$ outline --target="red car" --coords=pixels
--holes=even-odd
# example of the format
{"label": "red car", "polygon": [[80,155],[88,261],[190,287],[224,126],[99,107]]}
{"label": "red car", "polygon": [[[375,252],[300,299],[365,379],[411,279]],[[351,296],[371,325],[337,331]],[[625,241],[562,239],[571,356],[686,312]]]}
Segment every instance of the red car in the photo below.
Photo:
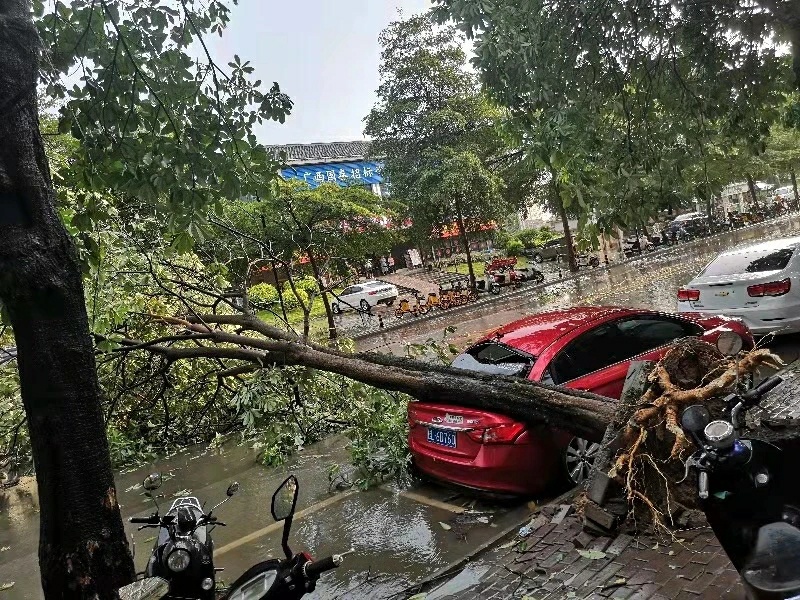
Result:
{"label": "red car", "polygon": [[[744,348],[753,348],[753,337],[742,321],[725,317],[685,313],[677,315],[645,310],[613,307],[578,307],[565,310],[537,314],[504,326],[456,357],[451,366],[483,373],[514,376],[592,392],[616,400],[621,394],[631,360],[658,360],[676,339],[696,335],[713,344],[722,331],[734,331],[742,337]],[[599,444],[548,427],[522,423],[500,414],[477,409],[427,402],[410,402],[408,409],[410,450],[416,467],[425,475],[451,484],[502,495],[535,495],[563,476],[577,485],[587,477]]]}

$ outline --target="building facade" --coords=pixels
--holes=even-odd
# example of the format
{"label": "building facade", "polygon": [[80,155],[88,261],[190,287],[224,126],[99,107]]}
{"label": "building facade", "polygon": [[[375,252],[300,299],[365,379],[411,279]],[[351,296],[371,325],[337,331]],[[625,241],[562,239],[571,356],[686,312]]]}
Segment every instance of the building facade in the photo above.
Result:
{"label": "building facade", "polygon": [[365,141],[280,145],[267,148],[284,165],[280,172],[281,178],[302,181],[312,189],[324,183],[334,183],[342,187],[355,186],[365,187],[377,195],[382,197],[388,194],[388,185],[383,176],[384,162],[369,157],[370,142]]}

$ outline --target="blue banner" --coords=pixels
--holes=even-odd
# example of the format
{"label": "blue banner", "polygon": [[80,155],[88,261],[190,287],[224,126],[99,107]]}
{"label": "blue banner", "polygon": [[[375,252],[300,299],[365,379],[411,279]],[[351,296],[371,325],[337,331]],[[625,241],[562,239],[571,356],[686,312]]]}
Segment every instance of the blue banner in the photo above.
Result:
{"label": "blue banner", "polygon": [[281,170],[281,176],[288,180],[293,179],[303,181],[313,189],[323,183],[335,183],[341,187],[382,183],[384,179],[382,174],[384,164],[380,162],[353,162],[351,163],[337,163],[313,165],[305,165],[288,168]]}

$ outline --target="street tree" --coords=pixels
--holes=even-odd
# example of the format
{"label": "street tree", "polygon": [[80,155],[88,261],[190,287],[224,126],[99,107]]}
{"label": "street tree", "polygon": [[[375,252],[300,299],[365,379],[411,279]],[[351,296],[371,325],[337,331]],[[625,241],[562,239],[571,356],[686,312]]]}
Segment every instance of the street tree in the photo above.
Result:
{"label": "street tree", "polygon": [[[350,275],[351,265],[360,264],[367,255],[387,252],[397,241],[400,234],[394,208],[397,203],[379,197],[360,186],[341,186],[326,183],[312,189],[299,182],[279,182],[273,194],[257,201],[233,200],[224,203],[225,207],[221,215],[211,215],[210,220],[222,234],[208,243],[213,255],[222,260],[239,241],[244,252],[238,259],[239,266],[237,276],[243,289],[247,289],[253,268],[266,265],[279,267],[287,275],[289,284],[293,291],[300,263],[306,263],[317,285],[317,293],[324,303],[331,340],[336,337],[336,327],[328,296],[341,280],[340,275]],[[308,302],[300,297],[299,303],[304,315],[304,336],[309,334],[309,315],[313,298]],[[324,277],[331,274],[340,276]]]}
{"label": "street tree", "polygon": [[507,214],[507,206],[504,201],[502,180],[488,169],[475,153],[467,151],[458,152],[447,147],[437,152],[429,149],[425,155],[426,166],[417,173],[417,177],[408,190],[408,202],[417,207],[414,212],[418,228],[421,224],[428,231],[441,235],[442,227],[455,223],[466,254],[471,288],[475,288],[475,276],[468,236],[469,232],[479,231],[488,221],[498,221]]}
{"label": "street tree", "polygon": [[[251,78],[252,66],[235,59],[227,72],[213,62],[206,51],[196,58],[194,48],[204,34],[222,32],[229,19],[228,9],[219,2],[204,4],[187,0],[173,6],[155,0],[144,6],[109,0],[55,3],[47,13],[42,1],[9,0],[0,5],[0,134],[4,141],[0,150],[0,232],[0,297],[17,345],[21,392],[38,483],[41,522],[39,556],[45,598],[114,598],[118,587],[133,579],[133,564],[122,525],[112,473],[80,268],[73,241],[56,211],[56,201],[39,127],[36,91],[41,79],[48,95],[63,101],[60,128],[80,141],[81,152],[73,166],[88,189],[113,189],[162,209],[173,227],[175,247],[186,248],[203,225],[204,208],[219,194],[231,197],[258,191],[266,194],[263,174],[276,173],[277,166],[252,136],[251,127],[259,120],[284,118],[292,104],[276,85],[266,92]],[[81,83],[68,88],[63,77],[78,68]],[[88,214],[82,226],[91,228],[98,215]]]}
{"label": "street tree", "polygon": [[[536,0],[495,2],[476,5],[462,0],[436,0],[435,13],[441,22],[453,20],[475,43],[475,63],[492,98],[510,110],[520,134],[520,151],[529,154],[531,167],[541,169],[561,187],[561,199],[569,192],[586,215],[604,212],[593,196],[583,193],[599,180],[631,192],[629,205],[636,199],[646,178],[668,181],[684,178],[686,161],[703,162],[706,148],[718,134],[752,147],[763,141],[790,80],[788,65],[774,39],[789,39],[797,29],[797,19],[780,3],[764,1],[753,6],[721,0],[704,3],[680,2],[667,5],[632,0],[611,4],[599,0],[580,4]],[[687,187],[701,187],[708,199],[709,181],[689,181]]]}
{"label": "street tree", "polygon": [[[454,226],[458,228],[471,274],[473,270],[468,243],[469,228],[462,227],[464,219],[481,221],[485,224],[513,211],[515,207],[508,196],[492,192],[485,198],[470,193],[460,198],[448,197],[441,183],[446,180],[454,192],[457,185],[464,191],[471,187],[498,190],[496,176],[492,176],[489,159],[506,150],[506,142],[497,126],[505,114],[483,94],[474,74],[468,69],[465,55],[455,28],[436,26],[428,13],[391,23],[379,36],[382,49],[380,70],[381,82],[377,92],[378,100],[365,121],[365,133],[373,138],[373,153],[384,158],[393,198],[407,205],[406,215],[411,219],[416,237],[422,243],[428,243],[435,232]],[[437,176],[433,171],[444,166],[453,170]],[[466,177],[471,183],[456,185],[456,176]],[[459,208],[462,204],[465,212],[459,216]],[[433,185],[433,189],[425,190],[425,185]],[[474,175],[467,171],[467,162]]]}

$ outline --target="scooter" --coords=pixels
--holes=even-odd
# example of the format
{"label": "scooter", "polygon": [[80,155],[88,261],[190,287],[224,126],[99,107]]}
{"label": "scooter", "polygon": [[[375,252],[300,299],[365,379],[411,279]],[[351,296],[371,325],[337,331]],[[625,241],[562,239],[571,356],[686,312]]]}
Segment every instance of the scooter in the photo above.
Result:
{"label": "scooter", "polygon": [[130,518],[130,522],[141,524],[140,530],[147,528],[160,528],[145,573],[146,577],[161,577],[169,582],[169,592],[164,598],[190,598],[200,600],[215,600],[216,572],[213,562],[213,540],[210,534],[215,526],[226,526],[212,513],[239,490],[238,482],[231,483],[226,492],[226,498],[205,513],[197,498],[188,496],[176,498],[168,512],[161,517],[153,492],[162,485],[162,476],[155,472],[144,479],[143,485],[146,496],[156,504],[156,511],[147,518]]}
{"label": "scooter", "polygon": [[624,256],[629,258],[641,254],[645,252],[649,253],[655,250],[653,243],[647,238],[640,236],[639,237],[633,236],[628,238],[624,241],[623,250]]}
{"label": "scooter", "polygon": [[276,522],[284,521],[282,543],[285,559],[269,559],[255,565],[249,569],[231,585],[221,600],[293,600],[302,598],[306,593],[313,592],[322,573],[336,568],[342,564],[344,556],[352,551],[315,561],[305,552],[294,555],[289,546],[288,541],[299,492],[299,483],[294,475],[290,475],[273,494],[271,510],[273,518]]}
{"label": "scooter", "polygon": [[782,382],[781,377],[772,376],[750,391],[731,394],[725,398],[728,418],[711,421],[708,409],[702,405],[694,405],[685,409],[681,417],[681,426],[700,448],[686,461],[686,477],[692,469],[698,471],[698,496],[709,523],[731,561],[743,579],[750,599],[763,600],[800,598],[800,486],[793,461],[777,447],[764,441],[738,437],[746,412],[759,404],[764,395]]}

